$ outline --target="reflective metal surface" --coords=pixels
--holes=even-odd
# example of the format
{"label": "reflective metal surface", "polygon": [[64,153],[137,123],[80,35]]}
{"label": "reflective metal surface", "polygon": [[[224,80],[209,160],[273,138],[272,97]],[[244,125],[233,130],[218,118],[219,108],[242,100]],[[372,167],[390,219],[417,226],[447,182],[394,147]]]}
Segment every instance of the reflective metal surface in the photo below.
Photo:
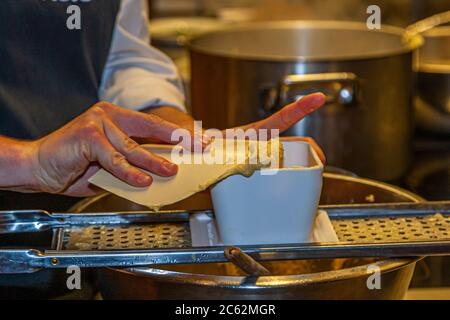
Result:
{"label": "reflective metal surface", "polygon": [[[192,242],[189,220],[191,215],[196,213],[213,217],[215,213],[202,211],[120,212],[88,213],[83,214],[63,213],[50,214],[40,211],[35,214],[36,221],[30,220],[30,211],[0,212],[0,217],[7,216],[7,220],[0,221],[0,235],[11,234],[12,229],[23,235],[24,231],[30,234],[34,234],[43,230],[53,229],[54,233],[51,250],[39,250],[39,243],[32,243],[25,249],[9,248],[0,243],[0,274],[32,273],[45,268],[66,268],[73,265],[81,267],[136,267],[157,264],[194,264],[218,262],[228,262],[231,257],[239,262],[248,261],[253,258],[262,261],[267,261],[370,257],[415,257],[419,255],[434,256],[450,255],[450,201],[435,202],[351,205],[323,205],[318,208],[326,211],[338,238],[337,243],[296,243],[281,245],[267,243],[263,245],[245,245],[230,251],[219,245],[208,247],[195,247]],[[258,262],[254,261],[248,265],[258,266]]]}
{"label": "reflective metal surface", "polygon": [[[267,116],[282,106],[310,92],[323,91],[330,97],[327,105],[298,124],[289,134],[313,136],[324,149],[330,164],[350,170],[359,175],[385,181],[392,180],[402,176],[409,165],[413,124],[412,111],[412,51],[421,44],[421,36],[413,37],[409,43],[404,42],[402,29],[386,28],[381,31],[369,31],[364,24],[341,22],[290,22],[257,24],[209,34],[193,40],[191,46],[192,111],[195,117],[204,121],[204,127],[224,128],[244,124]],[[308,75],[309,79],[293,82],[300,75]]]}
{"label": "reflective metal surface", "polygon": [[424,34],[425,44],[419,52],[419,59],[417,69],[417,77],[418,85],[415,103],[416,105],[418,124],[427,131],[441,133],[450,135],[450,27],[440,27],[431,30]]}
{"label": "reflective metal surface", "polygon": [[[406,259],[342,259],[272,262],[264,262],[264,266],[270,270],[273,276],[254,279],[245,277],[230,264],[222,263],[195,265],[161,266],[156,268],[112,269],[104,269],[99,272],[99,285],[104,298],[155,299],[274,299],[298,299],[302,298],[319,299],[398,299],[403,297],[408,287],[417,259],[410,258]],[[322,204],[337,204],[387,202],[419,202],[422,198],[401,189],[375,181],[325,173]],[[139,210],[139,206],[112,195],[105,195],[85,200],[70,210],[74,212],[120,210]],[[203,193],[167,209],[204,209],[211,206],[209,195]],[[368,264],[373,263],[382,271],[382,290],[368,290],[366,285]]]}

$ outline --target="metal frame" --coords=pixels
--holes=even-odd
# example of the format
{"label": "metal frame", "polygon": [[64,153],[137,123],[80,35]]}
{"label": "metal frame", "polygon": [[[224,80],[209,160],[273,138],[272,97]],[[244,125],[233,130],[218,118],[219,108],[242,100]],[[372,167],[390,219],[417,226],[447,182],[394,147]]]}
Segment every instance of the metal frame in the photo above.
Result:
{"label": "metal frame", "polygon": [[[0,273],[32,273],[44,268],[63,268],[74,265],[81,267],[135,267],[156,264],[175,264],[221,262],[228,261],[224,253],[224,247],[205,247],[201,248],[183,247],[143,249],[84,250],[65,250],[63,241],[66,233],[75,228],[85,228],[95,226],[107,226],[111,228],[135,225],[174,223],[187,224],[190,214],[199,212],[179,211],[163,211],[155,213],[146,211],[78,214],[68,213],[59,213],[51,214],[45,211],[12,211],[0,212],[0,234],[33,233],[48,230],[55,230],[53,240],[56,250],[16,249],[0,249]],[[346,205],[320,206],[320,209],[326,210],[332,222],[347,221],[359,222],[372,218],[403,218],[420,220],[438,213],[443,219],[440,228],[444,229],[446,235],[431,241],[418,241],[412,236],[406,241],[381,241],[372,243],[341,241],[337,243],[321,243],[254,246],[241,246],[242,251],[258,260],[285,260],[331,258],[360,257],[409,257],[439,255],[450,255],[450,221],[450,202],[427,202],[418,204],[410,203],[359,205]],[[211,210],[202,212],[213,215]]]}

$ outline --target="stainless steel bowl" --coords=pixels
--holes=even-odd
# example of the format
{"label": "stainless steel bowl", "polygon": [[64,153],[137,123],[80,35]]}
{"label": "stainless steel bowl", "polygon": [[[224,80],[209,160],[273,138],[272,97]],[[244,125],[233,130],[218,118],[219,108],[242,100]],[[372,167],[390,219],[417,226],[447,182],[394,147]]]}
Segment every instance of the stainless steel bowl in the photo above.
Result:
{"label": "stainless steel bowl", "polygon": [[[130,269],[104,269],[99,271],[99,284],[102,295],[107,299],[303,299],[402,299],[408,288],[418,258],[393,259],[339,259],[304,261],[289,261],[264,263],[272,272],[273,276],[254,279],[243,276],[230,264],[209,264],[145,267]],[[423,200],[419,197],[399,188],[375,181],[333,174],[325,174],[323,192],[321,200],[323,204],[361,203],[376,202],[418,202]],[[81,202],[72,208],[72,212],[120,210],[139,210],[144,208],[112,195],[105,194]],[[208,193],[203,193],[175,205],[172,209],[203,209],[212,207]],[[366,284],[368,276],[367,271],[369,265],[379,267],[381,272],[381,290],[369,290]]]}

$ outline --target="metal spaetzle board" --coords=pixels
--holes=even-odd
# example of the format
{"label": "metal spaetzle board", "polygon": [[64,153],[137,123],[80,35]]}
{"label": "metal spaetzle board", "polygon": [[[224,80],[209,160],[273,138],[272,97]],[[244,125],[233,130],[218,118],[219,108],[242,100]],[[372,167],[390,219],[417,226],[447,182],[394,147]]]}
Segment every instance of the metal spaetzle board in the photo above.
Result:
{"label": "metal spaetzle board", "polygon": [[[0,213],[0,273],[28,273],[37,271],[43,268],[62,268],[74,265],[81,267],[126,267],[161,264],[225,262],[224,247],[210,247],[192,248],[189,217],[193,212],[178,211],[148,212],[125,212],[73,214],[69,213],[51,214],[44,211],[8,211]],[[256,246],[241,246],[242,250],[257,260],[279,260],[360,257],[373,257],[450,255],[450,202],[425,202],[417,204],[402,203],[390,204],[321,206],[320,209],[327,211],[339,239],[338,243],[318,243]],[[2,241],[3,237],[9,237],[24,236],[32,242],[27,246]],[[49,239],[50,244],[44,246],[40,235]],[[212,216],[214,212],[205,211]]]}

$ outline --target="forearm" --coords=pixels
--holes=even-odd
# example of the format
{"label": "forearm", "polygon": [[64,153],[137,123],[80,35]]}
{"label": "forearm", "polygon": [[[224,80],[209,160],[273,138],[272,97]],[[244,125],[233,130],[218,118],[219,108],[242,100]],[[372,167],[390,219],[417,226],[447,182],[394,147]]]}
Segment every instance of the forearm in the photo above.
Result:
{"label": "forearm", "polygon": [[39,192],[33,183],[34,177],[32,170],[33,165],[34,143],[29,141],[25,141],[17,140],[0,136],[0,189],[24,192]]}

